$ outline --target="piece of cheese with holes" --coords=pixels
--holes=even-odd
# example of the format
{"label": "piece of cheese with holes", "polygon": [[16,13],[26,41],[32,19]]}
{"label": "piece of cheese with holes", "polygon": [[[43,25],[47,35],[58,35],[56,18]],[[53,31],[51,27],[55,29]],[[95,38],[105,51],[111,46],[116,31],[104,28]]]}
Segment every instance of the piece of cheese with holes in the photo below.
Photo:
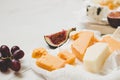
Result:
{"label": "piece of cheese with holes", "polygon": [[74,64],[75,62],[75,57],[76,59],[75,55],[66,50],[62,50],[64,51],[60,51],[58,54],[58,55],[61,59],[65,60],[67,64]]}
{"label": "piece of cheese with holes", "polygon": [[85,55],[83,59],[83,63],[85,67],[85,69],[91,72],[98,73],[101,69],[104,64],[105,60],[107,59],[110,54],[109,50],[108,45],[107,43],[99,42],[97,43],[96,43],[93,45],[87,48]]}
{"label": "piece of cheese with holes", "polygon": [[36,62],[37,66],[38,66],[49,71],[55,70],[61,68],[65,66],[65,61],[60,58],[59,57],[48,54],[44,55],[37,59]]}
{"label": "piece of cheese with holes", "polygon": [[108,43],[111,53],[116,50],[120,50],[120,41],[115,40],[115,39],[110,36],[104,36],[102,40],[102,42],[104,42]]}
{"label": "piece of cheese with holes", "polygon": [[74,53],[77,58],[81,61],[83,61],[83,57],[86,50],[88,46],[92,45],[94,42],[93,43],[94,39],[94,33],[89,31],[85,31],[85,32],[80,34],[78,39],[75,40],[71,45],[72,53]]}

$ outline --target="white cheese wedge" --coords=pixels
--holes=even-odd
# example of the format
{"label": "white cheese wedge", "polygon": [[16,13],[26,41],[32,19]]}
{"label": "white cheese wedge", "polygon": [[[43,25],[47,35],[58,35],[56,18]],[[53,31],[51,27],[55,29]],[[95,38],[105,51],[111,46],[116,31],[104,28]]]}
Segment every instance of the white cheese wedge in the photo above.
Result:
{"label": "white cheese wedge", "polygon": [[83,63],[86,69],[87,70],[91,72],[98,73],[99,73],[99,72],[103,66],[105,61],[108,57],[110,53],[109,51],[108,44],[106,43],[105,43],[100,42],[96,43],[93,45],[87,48],[86,52],[83,59]]}

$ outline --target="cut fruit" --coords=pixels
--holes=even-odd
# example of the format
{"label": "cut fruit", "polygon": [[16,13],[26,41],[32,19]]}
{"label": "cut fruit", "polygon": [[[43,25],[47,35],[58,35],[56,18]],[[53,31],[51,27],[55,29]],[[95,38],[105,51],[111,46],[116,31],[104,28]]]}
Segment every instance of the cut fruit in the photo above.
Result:
{"label": "cut fruit", "polygon": [[63,30],[59,32],[49,35],[45,35],[44,38],[46,42],[50,47],[51,48],[56,48],[62,45],[68,40],[70,32],[73,31],[77,30],[75,29],[77,28],[72,28],[68,30]]}
{"label": "cut fruit", "polygon": [[120,27],[120,12],[118,11],[114,12],[112,12],[108,14],[107,18],[109,23],[112,27],[117,28],[119,25]]}

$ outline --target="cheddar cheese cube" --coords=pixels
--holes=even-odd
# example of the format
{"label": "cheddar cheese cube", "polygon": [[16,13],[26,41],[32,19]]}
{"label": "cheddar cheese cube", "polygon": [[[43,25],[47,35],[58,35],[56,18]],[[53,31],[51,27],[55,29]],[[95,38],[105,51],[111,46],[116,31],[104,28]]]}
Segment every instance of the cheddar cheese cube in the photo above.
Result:
{"label": "cheddar cheese cube", "polygon": [[36,48],[38,49],[34,49],[32,53],[32,58],[39,58],[43,55],[46,55],[47,53],[46,49],[44,48]]}
{"label": "cheddar cheese cube", "polygon": [[61,59],[65,60],[67,64],[74,64],[75,62],[75,57],[76,59],[75,55],[66,50],[62,50],[64,51],[60,51],[58,54],[58,55]]}

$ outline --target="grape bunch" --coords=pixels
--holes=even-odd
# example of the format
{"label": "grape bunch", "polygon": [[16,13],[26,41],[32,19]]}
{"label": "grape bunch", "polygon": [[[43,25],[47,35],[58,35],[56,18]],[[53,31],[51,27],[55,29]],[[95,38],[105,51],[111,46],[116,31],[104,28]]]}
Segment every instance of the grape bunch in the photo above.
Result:
{"label": "grape bunch", "polygon": [[16,72],[20,70],[21,66],[20,61],[20,59],[24,57],[24,53],[23,50],[22,50],[17,46],[13,46],[10,50],[9,47],[6,45],[1,45],[0,48],[0,71],[2,72],[6,72],[9,68],[13,70],[13,71],[17,71]]}

